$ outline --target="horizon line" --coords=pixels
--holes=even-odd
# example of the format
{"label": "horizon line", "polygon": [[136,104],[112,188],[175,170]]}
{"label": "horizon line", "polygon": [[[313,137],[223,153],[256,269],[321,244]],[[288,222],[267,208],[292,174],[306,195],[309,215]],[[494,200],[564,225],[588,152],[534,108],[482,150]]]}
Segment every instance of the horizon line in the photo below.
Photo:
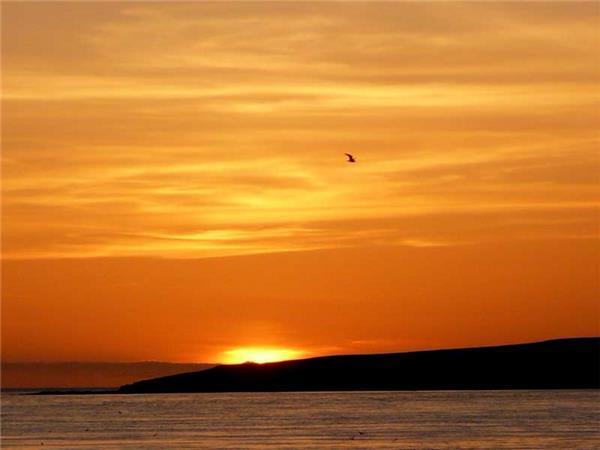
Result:
{"label": "horizon line", "polygon": [[38,365],[80,364],[99,364],[97,365],[108,364],[116,365],[153,364],[188,365],[232,365],[230,366],[252,363],[261,365],[275,363],[332,357],[355,356],[383,355],[422,352],[430,352],[452,350],[462,350],[483,348],[538,344],[546,342],[566,340],[589,339],[600,339],[600,334],[596,335],[576,336],[543,338],[538,340],[514,342],[497,344],[486,344],[469,346],[449,347],[421,349],[413,350],[376,352],[364,353],[344,353],[319,355],[276,361],[271,361],[263,363],[258,363],[251,361],[240,363],[200,362],[179,362],[152,360],[124,361],[79,361],[75,360],[65,361],[4,361],[0,360],[0,367],[5,364]]}

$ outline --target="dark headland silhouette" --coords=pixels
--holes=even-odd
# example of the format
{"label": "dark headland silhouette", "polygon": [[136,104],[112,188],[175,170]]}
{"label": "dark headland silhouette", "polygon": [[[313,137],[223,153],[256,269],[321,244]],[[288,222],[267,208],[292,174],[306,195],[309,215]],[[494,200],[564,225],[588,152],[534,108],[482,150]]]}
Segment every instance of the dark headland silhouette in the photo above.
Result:
{"label": "dark headland silhouette", "polygon": [[600,337],[552,340],[536,343],[474,348],[363,355],[330,356],[263,364],[249,363],[234,365],[222,365],[206,370],[145,380],[122,386],[119,393],[229,392],[311,391],[394,390],[510,389],[579,389],[600,388]]}

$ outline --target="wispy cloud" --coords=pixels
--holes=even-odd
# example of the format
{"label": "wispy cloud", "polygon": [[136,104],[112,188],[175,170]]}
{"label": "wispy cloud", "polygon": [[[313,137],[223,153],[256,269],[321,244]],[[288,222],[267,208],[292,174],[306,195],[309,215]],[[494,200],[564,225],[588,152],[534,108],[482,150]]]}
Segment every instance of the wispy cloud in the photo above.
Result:
{"label": "wispy cloud", "polygon": [[[95,4],[8,4],[3,9],[3,199],[4,257],[17,258],[117,255],[212,256],[389,243],[436,245],[486,240],[558,237],[586,237],[593,233],[594,211],[598,204],[597,111],[598,102],[597,35],[593,4],[353,4]],[[345,151],[355,152],[360,163],[348,166],[342,156]]]}

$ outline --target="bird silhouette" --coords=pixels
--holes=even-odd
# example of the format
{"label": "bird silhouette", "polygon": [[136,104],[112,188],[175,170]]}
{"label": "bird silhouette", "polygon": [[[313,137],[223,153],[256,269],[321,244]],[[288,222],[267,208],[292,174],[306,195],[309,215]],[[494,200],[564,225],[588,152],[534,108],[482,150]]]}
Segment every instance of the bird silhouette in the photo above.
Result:
{"label": "bird silhouette", "polygon": [[354,157],[352,157],[354,156],[348,153],[343,153],[348,157],[348,161],[346,162],[355,163],[356,161]]}

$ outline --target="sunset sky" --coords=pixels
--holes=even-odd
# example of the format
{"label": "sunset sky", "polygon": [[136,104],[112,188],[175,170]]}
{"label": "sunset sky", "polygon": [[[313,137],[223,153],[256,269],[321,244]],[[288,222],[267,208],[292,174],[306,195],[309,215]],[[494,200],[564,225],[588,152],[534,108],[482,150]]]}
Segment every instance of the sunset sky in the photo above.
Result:
{"label": "sunset sky", "polygon": [[[4,361],[124,361],[237,362],[262,354],[265,359],[496,344],[599,334],[599,48],[598,3],[168,3],[2,2],[2,357]],[[359,162],[348,165],[343,152],[353,153]]]}

